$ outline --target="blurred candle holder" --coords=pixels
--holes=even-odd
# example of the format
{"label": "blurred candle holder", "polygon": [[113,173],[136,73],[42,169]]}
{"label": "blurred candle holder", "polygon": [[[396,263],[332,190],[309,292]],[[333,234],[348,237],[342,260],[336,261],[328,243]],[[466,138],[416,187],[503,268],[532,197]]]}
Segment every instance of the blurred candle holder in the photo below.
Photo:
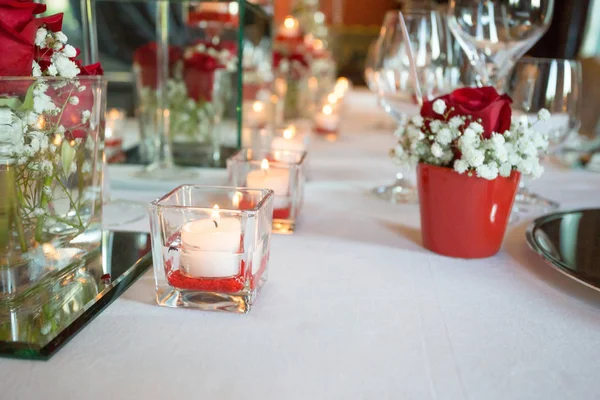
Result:
{"label": "blurred candle holder", "polygon": [[277,161],[288,161],[284,158],[280,158],[283,156],[292,157],[296,157],[295,153],[287,154],[283,154],[277,151],[284,150],[291,150],[295,152],[303,152],[307,150],[309,140],[309,136],[303,132],[298,131],[295,125],[289,125],[288,127],[275,130],[271,140],[270,149],[273,151]]}
{"label": "blurred candle holder", "polygon": [[317,135],[323,136],[327,139],[333,141],[337,139],[338,135],[340,120],[340,115],[338,111],[330,104],[325,104],[320,111],[315,114],[314,119],[314,130]]}
{"label": "blurred candle holder", "polygon": [[120,108],[110,108],[106,113],[105,120],[106,118],[105,133],[105,149],[106,159],[108,163],[115,162],[119,159],[122,153],[122,148],[126,113],[124,109]]}
{"label": "blurred candle holder", "polygon": [[161,306],[245,313],[249,311],[260,289],[266,283],[269,258],[274,195],[271,190],[189,185],[183,185],[150,204],[150,217],[153,259],[157,302]]}
{"label": "blurred candle holder", "polygon": [[269,111],[266,103],[260,100],[254,100],[252,101],[244,101],[243,110],[243,119],[245,126],[254,129],[259,129],[264,128],[267,124],[269,115]]}
{"label": "blurred candle holder", "polygon": [[[298,215],[302,204],[305,179],[305,164],[306,152],[290,150],[260,150],[243,148],[227,160],[227,165],[230,183],[234,186],[267,189],[273,190],[274,194],[273,215],[273,233],[289,234],[294,232]],[[247,203],[248,199],[241,199],[245,208],[253,205]]]}

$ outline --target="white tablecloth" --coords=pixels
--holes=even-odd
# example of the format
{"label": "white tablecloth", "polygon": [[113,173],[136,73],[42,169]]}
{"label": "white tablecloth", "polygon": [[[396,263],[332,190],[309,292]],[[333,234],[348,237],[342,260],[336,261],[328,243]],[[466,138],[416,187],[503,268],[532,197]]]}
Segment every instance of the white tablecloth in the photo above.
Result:
{"label": "white tablecloth", "polygon": [[[151,270],[47,362],[0,359],[0,399],[280,399],[598,399],[600,395],[600,295],[551,269],[527,247],[524,238],[525,224],[510,227],[501,253],[490,259],[469,261],[444,258],[421,248],[417,205],[389,205],[367,193],[371,187],[392,178],[396,169],[385,154],[394,141],[390,131],[375,130],[375,123],[388,118],[376,108],[374,99],[363,92],[350,95],[339,142],[314,141],[310,155],[311,181],[306,185],[305,202],[295,235],[273,237],[269,279],[252,311],[247,316],[156,307]],[[532,189],[559,202],[566,208],[600,206],[600,174],[553,168]],[[169,189],[157,187],[147,191],[126,191],[118,184],[113,185],[113,197],[151,200]],[[145,220],[131,229],[148,229]]]}

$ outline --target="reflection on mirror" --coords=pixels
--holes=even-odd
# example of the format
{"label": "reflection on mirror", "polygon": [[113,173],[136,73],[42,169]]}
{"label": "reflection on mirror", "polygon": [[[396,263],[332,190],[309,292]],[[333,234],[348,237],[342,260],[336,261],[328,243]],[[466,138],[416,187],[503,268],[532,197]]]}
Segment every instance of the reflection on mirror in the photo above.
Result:
{"label": "reflection on mirror", "polygon": [[97,315],[151,265],[150,248],[150,236],[145,233],[103,231],[102,246],[60,270],[50,285],[41,285],[20,294],[9,302],[0,303],[0,356],[7,356],[34,359],[47,359]]}

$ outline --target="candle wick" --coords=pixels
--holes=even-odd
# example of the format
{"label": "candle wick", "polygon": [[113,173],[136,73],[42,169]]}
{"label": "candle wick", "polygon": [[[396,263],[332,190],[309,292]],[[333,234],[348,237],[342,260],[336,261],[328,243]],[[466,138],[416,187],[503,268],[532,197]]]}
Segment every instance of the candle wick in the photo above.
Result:
{"label": "candle wick", "polygon": [[214,223],[216,228],[218,228],[218,224],[216,220],[213,220],[213,224]]}

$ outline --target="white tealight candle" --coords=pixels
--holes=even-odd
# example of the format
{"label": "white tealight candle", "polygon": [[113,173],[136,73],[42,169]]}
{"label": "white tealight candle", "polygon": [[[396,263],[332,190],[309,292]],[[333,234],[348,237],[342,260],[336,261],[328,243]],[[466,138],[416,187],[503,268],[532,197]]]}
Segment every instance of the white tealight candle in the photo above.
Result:
{"label": "white tealight candle", "polygon": [[233,276],[239,274],[239,260],[238,253],[240,249],[241,235],[241,221],[236,218],[221,218],[216,204],[210,220],[199,220],[189,222],[183,225],[181,232],[181,266],[183,273],[191,277],[198,277],[211,278]]}
{"label": "white tealight candle", "polygon": [[274,209],[281,209],[287,207],[289,204],[289,185],[290,181],[289,172],[287,169],[277,168],[271,168],[267,159],[263,159],[261,165],[261,169],[252,171],[247,174],[246,185],[248,188],[259,189],[269,189],[273,190],[275,195],[274,200]]}
{"label": "white tealight candle", "polygon": [[290,126],[284,130],[282,136],[278,136],[273,138],[271,144],[271,150],[284,150],[301,151],[305,151],[306,147],[304,142],[296,136],[296,130],[294,126]]}
{"label": "white tealight candle", "polygon": [[281,37],[290,38],[297,38],[301,36],[301,33],[299,23],[297,19],[291,16],[287,16],[284,21],[282,26],[279,28],[278,33]]}
{"label": "white tealight candle", "polygon": [[264,102],[260,101],[254,101],[250,107],[248,103],[244,108],[245,116],[244,118],[249,127],[254,128],[259,128],[264,127],[267,121],[267,109]]}
{"label": "white tealight candle", "polygon": [[322,111],[317,113],[315,116],[315,124],[318,130],[333,132],[337,131],[339,125],[340,119],[340,115],[334,112],[333,108],[329,103],[323,107]]}

